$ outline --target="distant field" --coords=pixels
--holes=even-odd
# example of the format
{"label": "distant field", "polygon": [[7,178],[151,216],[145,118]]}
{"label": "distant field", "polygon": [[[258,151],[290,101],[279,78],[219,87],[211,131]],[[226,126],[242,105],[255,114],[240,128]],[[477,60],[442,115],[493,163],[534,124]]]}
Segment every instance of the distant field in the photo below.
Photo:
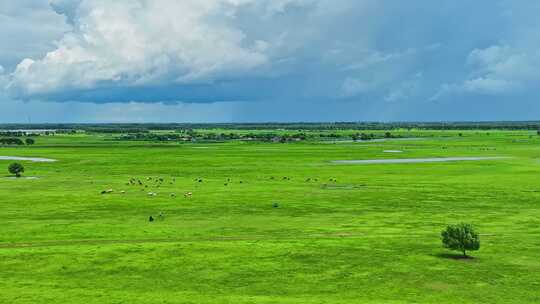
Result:
{"label": "distant field", "polygon": [[[34,146],[0,148],[0,156],[43,158],[58,160],[54,162],[22,161],[27,179],[8,178],[7,166],[14,161],[0,159],[0,239],[0,303],[438,303],[540,303],[540,138],[535,131],[459,131],[402,130],[391,133],[414,140],[389,139],[382,141],[312,140],[284,143],[242,141],[167,143],[144,141],[116,141],[117,135],[88,133],[37,137]],[[481,249],[469,260],[454,259],[455,254],[441,247],[440,232],[446,225],[462,221],[473,223],[481,234]],[[427,163],[336,164],[335,160],[406,159],[445,158],[499,158],[474,161]],[[231,130],[213,129],[207,132],[223,133]],[[339,130],[348,135],[358,131]],[[113,193],[100,194],[111,188]]]}

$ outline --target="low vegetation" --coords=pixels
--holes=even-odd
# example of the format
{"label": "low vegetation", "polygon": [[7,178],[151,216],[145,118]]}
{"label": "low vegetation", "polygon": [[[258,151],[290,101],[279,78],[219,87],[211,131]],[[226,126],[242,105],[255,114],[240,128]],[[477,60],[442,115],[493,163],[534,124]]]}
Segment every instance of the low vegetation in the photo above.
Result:
{"label": "low vegetation", "polygon": [[13,163],[9,165],[8,170],[9,172],[17,177],[21,177],[22,173],[25,171],[24,166],[19,163]]}
{"label": "low vegetation", "polygon": [[0,138],[0,145],[14,145],[18,146],[25,145],[31,145],[35,144],[35,140],[31,138],[27,138],[23,141],[22,139],[18,138]]}

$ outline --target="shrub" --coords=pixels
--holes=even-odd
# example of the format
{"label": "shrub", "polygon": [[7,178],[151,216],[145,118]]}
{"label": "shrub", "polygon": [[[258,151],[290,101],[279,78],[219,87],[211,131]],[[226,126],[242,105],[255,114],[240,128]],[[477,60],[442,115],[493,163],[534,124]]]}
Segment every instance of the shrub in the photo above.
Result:
{"label": "shrub", "polygon": [[453,250],[462,252],[464,257],[467,257],[467,251],[479,250],[480,246],[480,241],[479,236],[476,232],[471,224],[462,223],[457,225],[449,225],[446,229],[441,232],[442,242],[444,247]]}
{"label": "shrub", "polygon": [[23,145],[24,143],[21,139],[17,138],[0,138],[0,144],[5,145]]}
{"label": "shrub", "polygon": [[20,174],[24,172],[24,166],[19,163],[13,163],[9,165],[8,169],[9,173],[16,175],[16,177],[20,177],[22,175]]}

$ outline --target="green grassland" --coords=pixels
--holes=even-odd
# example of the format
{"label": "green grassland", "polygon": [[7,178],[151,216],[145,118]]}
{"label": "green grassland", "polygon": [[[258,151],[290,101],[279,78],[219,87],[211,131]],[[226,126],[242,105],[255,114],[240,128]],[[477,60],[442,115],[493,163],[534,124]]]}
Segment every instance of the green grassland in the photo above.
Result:
{"label": "green grassland", "polygon": [[[6,168],[12,161],[0,161],[0,228],[0,303],[435,303],[540,303],[540,138],[532,131],[404,131],[402,136],[417,136],[419,140],[396,140],[370,142],[308,141],[283,144],[235,141],[216,143],[165,143],[116,141],[114,135],[80,134],[37,137],[37,145],[12,148],[0,148],[0,155],[53,158],[59,161],[52,163],[21,162],[26,166],[25,176],[34,176],[40,179],[9,179]],[[473,223],[481,234],[481,250],[473,253],[474,259],[461,259],[441,246],[440,231],[447,225],[462,221]],[[440,163],[348,165],[330,163],[334,160],[441,157],[503,156],[507,159]],[[141,179],[145,186],[127,184],[131,178]],[[400,153],[382,153],[388,149],[404,151]],[[112,194],[100,194],[105,189],[114,189]],[[157,221],[147,221],[152,214]],[[159,187],[156,178],[164,179]]]}

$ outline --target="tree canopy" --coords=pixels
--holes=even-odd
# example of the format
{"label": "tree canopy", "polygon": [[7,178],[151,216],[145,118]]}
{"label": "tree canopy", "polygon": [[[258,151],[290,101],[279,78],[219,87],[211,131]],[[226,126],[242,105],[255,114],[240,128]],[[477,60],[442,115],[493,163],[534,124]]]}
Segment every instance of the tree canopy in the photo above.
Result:
{"label": "tree canopy", "polygon": [[24,167],[22,164],[18,163],[13,163],[9,165],[8,169],[9,173],[16,175],[16,177],[20,177],[22,175],[20,174],[24,172]]}
{"label": "tree canopy", "polygon": [[452,250],[459,251],[463,253],[464,257],[467,257],[467,251],[479,250],[480,246],[480,241],[479,236],[472,225],[464,223],[459,223],[461,224],[447,226],[447,228],[441,232],[442,242],[444,247]]}

